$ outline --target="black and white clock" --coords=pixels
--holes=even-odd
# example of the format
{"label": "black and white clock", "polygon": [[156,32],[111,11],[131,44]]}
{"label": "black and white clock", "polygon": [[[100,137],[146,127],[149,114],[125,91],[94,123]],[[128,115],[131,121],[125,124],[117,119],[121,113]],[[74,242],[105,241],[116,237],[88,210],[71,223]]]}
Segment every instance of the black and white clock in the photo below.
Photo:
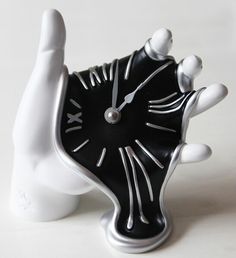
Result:
{"label": "black and white clock", "polygon": [[182,73],[182,63],[177,64],[173,56],[164,56],[156,54],[153,50],[149,39],[144,47],[121,59],[115,59],[112,63],[93,67],[88,70],[71,74],[66,83],[61,89],[58,102],[56,147],[62,159],[87,180],[93,183],[107,195],[114,202],[114,209],[103,216],[102,223],[106,231],[106,236],[110,244],[123,251],[130,252],[144,252],[157,246],[167,238],[171,230],[171,225],[164,201],[164,191],[168,180],[178,162],[180,152],[185,143],[185,136],[189,118],[200,93],[204,88],[198,91],[193,90],[192,80]]}
{"label": "black and white clock", "polygon": [[207,87],[193,91],[193,81],[202,68],[201,58],[191,55],[178,62],[168,54],[172,44],[172,33],[164,28],[157,30],[142,48],[121,59],[116,59],[112,62],[92,67],[87,70],[69,73],[64,60],[65,53],[66,31],[62,15],[55,9],[44,11],[40,42],[35,65],[17,113],[13,131],[14,160],[11,195],[11,208],[17,216],[36,221],[49,221],[65,217],[78,208],[79,196],[91,190],[92,186],[96,186],[112,200],[114,208],[103,216],[101,220],[108,242],[115,248],[128,253],[141,253],[157,247],[169,236],[172,228],[169,214],[166,209],[164,192],[169,179],[177,164],[202,161],[211,156],[211,149],[208,145],[186,143],[186,132],[190,118],[213,107],[227,95],[227,89],[224,85],[215,83]]}

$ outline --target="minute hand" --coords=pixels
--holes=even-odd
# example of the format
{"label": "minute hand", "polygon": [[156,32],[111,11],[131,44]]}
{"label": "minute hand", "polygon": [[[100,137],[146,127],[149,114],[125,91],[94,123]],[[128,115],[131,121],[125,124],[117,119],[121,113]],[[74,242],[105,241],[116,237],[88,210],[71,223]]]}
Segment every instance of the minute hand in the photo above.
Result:
{"label": "minute hand", "polygon": [[171,64],[174,62],[172,60],[168,62],[161,66],[151,74],[141,83],[138,86],[134,91],[125,96],[123,103],[116,109],[119,111],[121,111],[124,107],[126,104],[130,104],[133,100],[134,97],[136,93],[140,90],[155,76]]}

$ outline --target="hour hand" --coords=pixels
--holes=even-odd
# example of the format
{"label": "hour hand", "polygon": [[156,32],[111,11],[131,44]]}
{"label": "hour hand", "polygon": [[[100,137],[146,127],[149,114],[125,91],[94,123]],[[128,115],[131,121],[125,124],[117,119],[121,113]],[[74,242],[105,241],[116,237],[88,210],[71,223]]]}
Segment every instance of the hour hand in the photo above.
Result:
{"label": "hour hand", "polygon": [[125,105],[131,103],[132,102],[137,90],[134,91],[125,96],[123,103],[116,109],[119,111],[121,111]]}

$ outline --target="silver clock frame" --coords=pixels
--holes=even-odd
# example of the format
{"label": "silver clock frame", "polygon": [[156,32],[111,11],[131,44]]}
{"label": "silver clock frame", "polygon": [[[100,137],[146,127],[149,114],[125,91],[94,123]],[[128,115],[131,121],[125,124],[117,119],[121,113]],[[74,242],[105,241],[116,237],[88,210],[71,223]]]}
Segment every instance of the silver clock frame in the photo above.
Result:
{"label": "silver clock frame", "polygon": [[130,238],[122,235],[118,232],[116,227],[118,218],[121,208],[118,199],[110,189],[89,170],[74,160],[67,154],[62,144],[60,133],[62,112],[68,83],[68,71],[65,65],[59,82],[57,95],[54,109],[53,126],[53,130],[52,135],[55,149],[61,161],[86,181],[97,187],[111,199],[114,205],[114,210],[111,211],[103,215],[101,219],[101,223],[104,227],[107,240],[112,246],[121,251],[128,253],[139,253],[146,252],[157,247],[167,239],[172,230],[172,223],[171,218],[165,206],[165,191],[167,183],[171,176],[179,161],[180,153],[185,143],[186,133],[191,113],[195,106],[198,98],[203,89],[196,91],[189,99],[184,111],[182,125],[182,138],[180,143],[175,150],[168,168],[167,173],[160,192],[160,206],[165,222],[165,227],[161,234],[151,238],[137,239]]}

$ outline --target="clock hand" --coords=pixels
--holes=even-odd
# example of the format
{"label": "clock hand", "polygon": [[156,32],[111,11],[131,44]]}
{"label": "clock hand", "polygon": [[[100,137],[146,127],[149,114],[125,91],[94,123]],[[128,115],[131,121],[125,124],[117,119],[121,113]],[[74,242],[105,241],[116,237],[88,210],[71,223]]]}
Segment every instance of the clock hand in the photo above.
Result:
{"label": "clock hand", "polygon": [[109,123],[111,124],[115,124],[118,123],[121,117],[121,115],[118,111],[116,107],[118,94],[118,84],[119,66],[119,62],[120,61],[116,60],[116,67],[113,84],[112,95],[112,107],[110,107],[105,111],[104,116],[105,120]]}
{"label": "clock hand", "polygon": [[123,102],[117,109],[119,112],[123,109],[126,104],[130,104],[133,100],[133,99],[137,92],[143,88],[151,79],[167,67],[174,62],[172,60],[168,62],[161,66],[150,75],[141,83],[138,86],[134,91],[126,95]]}
{"label": "clock hand", "polygon": [[118,82],[119,66],[119,61],[117,60],[116,64],[116,68],[115,72],[113,85],[112,96],[112,108],[116,109],[116,105],[118,94]]}

